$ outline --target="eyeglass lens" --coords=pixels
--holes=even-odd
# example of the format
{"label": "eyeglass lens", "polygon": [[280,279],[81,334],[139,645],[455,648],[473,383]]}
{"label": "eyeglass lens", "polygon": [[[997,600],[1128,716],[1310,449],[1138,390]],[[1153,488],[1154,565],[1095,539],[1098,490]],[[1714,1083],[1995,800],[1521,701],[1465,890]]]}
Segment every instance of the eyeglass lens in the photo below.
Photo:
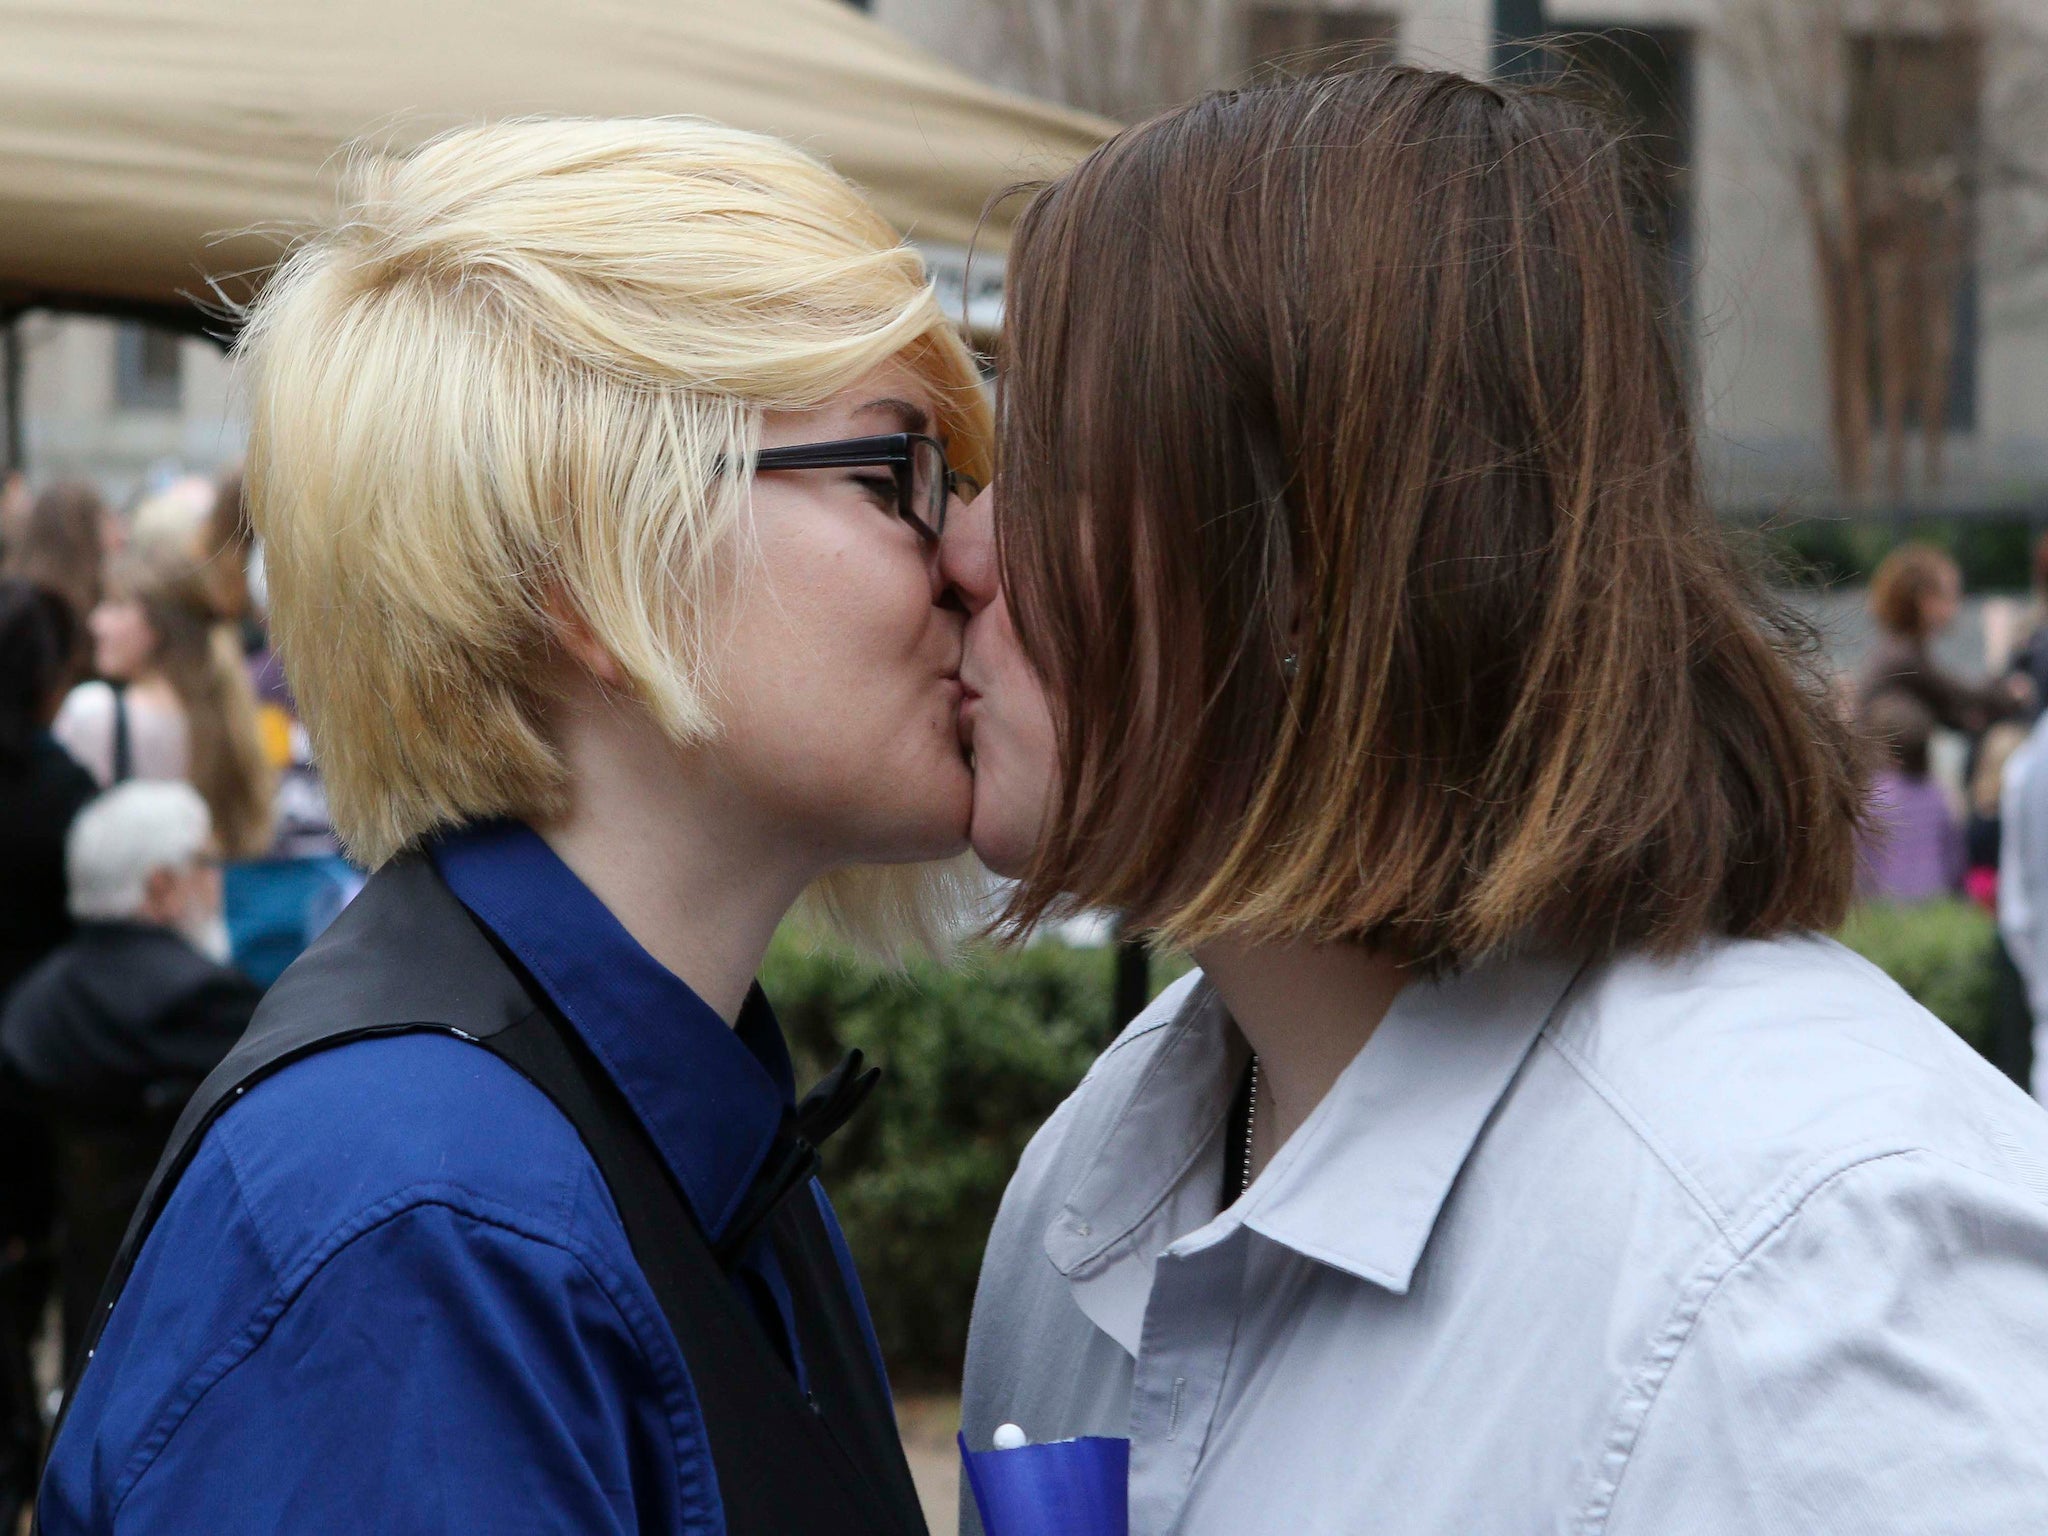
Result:
{"label": "eyeglass lens", "polygon": [[943,452],[936,443],[922,439],[913,439],[911,445],[911,508],[935,534],[943,531],[949,497]]}

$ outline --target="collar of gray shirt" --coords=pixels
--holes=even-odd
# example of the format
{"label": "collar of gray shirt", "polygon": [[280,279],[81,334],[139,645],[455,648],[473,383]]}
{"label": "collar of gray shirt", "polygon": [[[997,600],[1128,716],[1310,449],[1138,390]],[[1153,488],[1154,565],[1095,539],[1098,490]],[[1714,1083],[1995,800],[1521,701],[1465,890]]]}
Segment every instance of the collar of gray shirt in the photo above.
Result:
{"label": "collar of gray shirt", "polygon": [[1155,1023],[1124,1038],[1165,1030],[1150,1062],[1130,1092],[1045,1233],[1045,1252],[1095,1324],[1136,1357],[1156,1257],[1162,1252],[1192,1253],[1226,1240],[1242,1225],[1281,1245],[1397,1294],[1405,1293],[1442,1207],[1483,1128],[1582,965],[1562,957],[1500,958],[1445,978],[1411,982],[1323,1101],[1238,1201],[1205,1220],[1199,1202],[1215,1203],[1228,1101],[1244,1069],[1247,1048],[1213,987],[1197,977],[1179,984],[1178,1006],[1153,1009]]}

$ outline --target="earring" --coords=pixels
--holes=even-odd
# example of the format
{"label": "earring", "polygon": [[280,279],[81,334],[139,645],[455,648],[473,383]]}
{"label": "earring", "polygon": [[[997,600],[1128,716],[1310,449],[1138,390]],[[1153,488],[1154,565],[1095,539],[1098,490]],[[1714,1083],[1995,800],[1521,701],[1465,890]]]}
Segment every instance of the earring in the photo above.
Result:
{"label": "earring", "polygon": [[1296,653],[1291,652],[1282,658],[1281,667],[1284,678],[1291,681],[1296,676],[1298,662]]}

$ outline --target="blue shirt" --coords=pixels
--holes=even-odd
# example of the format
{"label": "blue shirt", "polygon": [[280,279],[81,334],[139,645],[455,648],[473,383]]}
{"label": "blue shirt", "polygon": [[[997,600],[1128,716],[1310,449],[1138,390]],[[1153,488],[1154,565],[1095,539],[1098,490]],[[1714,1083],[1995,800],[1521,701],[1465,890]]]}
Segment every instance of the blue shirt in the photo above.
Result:
{"label": "blue shirt", "polygon": [[[165,1207],[82,1380],[41,1489],[41,1520],[49,1536],[83,1532],[722,1532],[721,1503],[688,1369],[637,1263],[602,1177],[566,1118],[519,1073],[486,1051],[443,1034],[416,1033],[361,1040],[304,1058],[251,1088],[211,1128]],[[744,1195],[794,1094],[790,1064],[772,1014],[756,999],[734,1029],[652,958],[530,829],[502,823],[444,840],[433,856],[452,892],[514,953],[614,1078],[713,1238]],[[745,1287],[798,1370],[781,1277],[758,1248]],[[866,1309],[829,1204],[813,1185],[859,1311]]]}

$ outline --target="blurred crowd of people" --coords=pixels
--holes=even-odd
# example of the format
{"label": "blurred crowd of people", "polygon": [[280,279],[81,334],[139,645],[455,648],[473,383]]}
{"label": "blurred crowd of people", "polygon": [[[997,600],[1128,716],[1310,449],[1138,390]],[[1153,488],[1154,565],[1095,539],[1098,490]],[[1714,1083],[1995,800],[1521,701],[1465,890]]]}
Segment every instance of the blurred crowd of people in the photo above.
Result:
{"label": "blurred crowd of people", "polygon": [[265,633],[261,559],[244,510],[239,477],[174,480],[120,513],[81,480],[32,489],[17,475],[0,487],[0,869],[0,1144],[0,1415],[0,1531],[32,1492],[46,1415],[29,1360],[53,1293],[68,1360],[127,1222],[184,1102],[248,1024],[263,988],[350,895],[353,878],[337,852],[304,731]]}
{"label": "blurred crowd of people", "polygon": [[[2033,599],[2024,632],[2004,662],[1983,679],[1962,676],[1937,662],[1932,648],[1962,612],[1961,570],[1946,551],[1913,541],[1893,549],[1873,574],[1867,601],[1878,638],[1850,681],[1855,709],[1877,751],[1861,865],[1861,894],[1866,900],[1909,905],[1963,896],[1999,918],[1995,960],[1997,1005],[1987,1052],[1998,1065],[2039,1097],[2048,1097],[2048,925],[2048,863],[2048,799],[2035,811],[2029,801],[2048,795],[2048,776],[2031,772],[2048,734],[2048,535],[2035,548],[2032,564]],[[1963,749],[1946,775],[1937,771],[1935,747],[1944,733]]]}

